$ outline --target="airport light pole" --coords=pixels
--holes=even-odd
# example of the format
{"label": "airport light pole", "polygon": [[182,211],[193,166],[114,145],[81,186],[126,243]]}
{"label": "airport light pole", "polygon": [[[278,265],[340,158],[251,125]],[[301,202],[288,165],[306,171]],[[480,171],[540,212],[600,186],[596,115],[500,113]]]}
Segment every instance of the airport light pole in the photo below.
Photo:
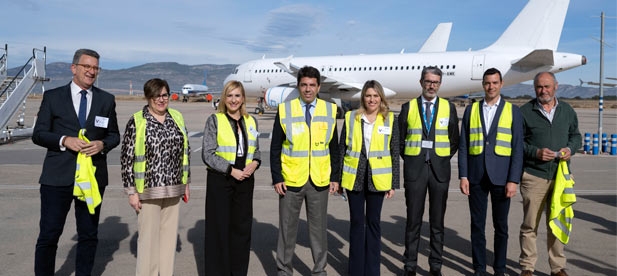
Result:
{"label": "airport light pole", "polygon": [[[604,80],[603,82],[604,76],[604,35],[604,19],[605,17],[604,12],[601,12],[601,22],[600,53],[600,57],[599,90],[599,104],[598,135],[598,139],[599,145],[602,143],[603,123],[603,110]],[[601,152],[603,146],[598,146],[598,152]]]}

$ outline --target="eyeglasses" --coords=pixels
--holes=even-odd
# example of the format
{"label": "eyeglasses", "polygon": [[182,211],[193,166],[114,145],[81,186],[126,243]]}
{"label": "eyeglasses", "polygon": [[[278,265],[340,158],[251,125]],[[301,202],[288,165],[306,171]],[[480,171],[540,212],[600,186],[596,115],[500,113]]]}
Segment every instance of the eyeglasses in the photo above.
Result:
{"label": "eyeglasses", "polygon": [[440,81],[436,81],[424,80],[423,83],[426,86],[431,86],[436,85],[434,86],[439,86],[441,82]]}
{"label": "eyeglasses", "polygon": [[89,65],[87,64],[74,64],[77,65],[81,66],[87,71],[94,70],[92,71],[97,72],[101,70],[101,67]]}
{"label": "eyeglasses", "polygon": [[168,100],[170,95],[166,93],[164,94],[157,95],[152,98],[154,100],[162,99],[164,100]]}

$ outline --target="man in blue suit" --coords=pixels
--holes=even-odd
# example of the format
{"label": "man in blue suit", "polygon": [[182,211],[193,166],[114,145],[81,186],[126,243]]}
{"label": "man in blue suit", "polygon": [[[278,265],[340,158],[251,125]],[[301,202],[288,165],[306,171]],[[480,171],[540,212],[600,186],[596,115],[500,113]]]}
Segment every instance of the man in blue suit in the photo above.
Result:
{"label": "man in blue suit", "polygon": [[[62,234],[67,215],[74,201],[76,225],[78,237],[75,263],[77,276],[90,275],[93,267],[98,240],[98,226],[101,204],[95,210],[95,214],[90,214],[86,202],[77,199],[73,194],[77,157],[79,152],[91,156],[93,164],[96,168],[95,177],[98,183],[101,199],[108,181],[106,154],[119,144],[120,138],[115,109],[115,100],[113,95],[93,86],[100,69],[98,52],[87,49],[79,49],[75,53],[71,67],[73,78],[71,83],[45,92],[39,111],[32,138],[33,142],[47,149],[40,180],[40,230],[36,245],[35,256],[35,275],[54,275],[58,240]],[[79,129],[86,129],[86,136],[90,142],[88,143],[78,138]]]}
{"label": "man in blue suit", "polygon": [[511,198],[516,194],[517,186],[521,178],[523,162],[523,125],[522,116],[518,107],[502,99],[500,95],[500,90],[503,84],[502,75],[497,69],[491,68],[484,73],[482,84],[486,95],[482,101],[474,103],[465,110],[462,123],[458,156],[460,185],[461,192],[468,196],[471,219],[471,235],[474,275],[486,275],[486,246],[485,229],[488,199],[489,193],[491,197],[493,224],[495,229],[494,246],[494,259],[493,263],[494,275],[506,275],[506,266],[508,231],[508,216]]}

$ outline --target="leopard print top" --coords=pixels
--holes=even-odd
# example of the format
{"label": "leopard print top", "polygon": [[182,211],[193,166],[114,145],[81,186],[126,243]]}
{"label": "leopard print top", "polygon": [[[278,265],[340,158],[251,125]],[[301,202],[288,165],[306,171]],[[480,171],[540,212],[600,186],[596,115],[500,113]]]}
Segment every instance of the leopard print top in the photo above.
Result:
{"label": "leopard print top", "polygon": [[[146,171],[144,185],[144,192],[138,196],[142,200],[174,197],[183,195],[185,191],[185,186],[181,183],[182,175],[183,136],[180,130],[169,113],[167,113],[163,124],[156,120],[148,111],[147,106],[145,106],[143,112],[146,122]],[[133,167],[135,152],[135,140],[136,130],[134,118],[131,116],[126,126],[122,142],[121,155],[122,178],[126,194],[136,193],[134,178]],[[189,161],[190,159],[190,148],[189,150]]]}

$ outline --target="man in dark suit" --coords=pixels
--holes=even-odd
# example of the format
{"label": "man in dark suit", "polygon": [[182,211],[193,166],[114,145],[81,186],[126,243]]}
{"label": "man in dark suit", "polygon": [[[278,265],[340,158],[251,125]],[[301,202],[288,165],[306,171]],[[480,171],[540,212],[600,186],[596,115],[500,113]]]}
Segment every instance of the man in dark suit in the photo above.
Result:
{"label": "man in dark suit", "polygon": [[485,71],[482,83],[485,94],[484,99],[467,107],[464,114],[462,124],[458,158],[459,166],[460,188],[462,193],[468,196],[471,219],[471,231],[472,253],[474,275],[486,275],[486,246],[485,229],[488,199],[489,193],[491,197],[493,224],[495,229],[494,248],[494,259],[493,263],[494,275],[505,275],[506,271],[507,244],[508,234],[508,216],[511,198],[516,194],[517,185],[520,181],[523,163],[523,123],[521,114],[518,107],[502,99],[500,95],[500,90],[503,84],[501,73],[495,67]]}
{"label": "man in dark suit", "polygon": [[[77,157],[79,151],[91,157],[93,164],[96,168],[95,176],[98,183],[101,199],[108,181],[106,154],[119,144],[119,133],[116,116],[114,96],[93,86],[100,69],[98,52],[87,49],[79,49],[75,53],[71,67],[73,78],[71,83],[45,92],[39,111],[32,138],[33,142],[47,149],[40,180],[41,215],[39,224],[40,232],[37,241],[35,255],[35,275],[54,275],[56,258],[57,244],[62,233],[68,212],[74,202],[76,225],[78,238],[75,276],[91,275],[98,239],[98,226],[101,204],[95,210],[95,214],[90,214],[86,202],[77,199],[73,194]],[[91,141],[88,143],[78,138],[78,133],[82,128],[86,130],[85,136]]]}
{"label": "man in dark suit", "polygon": [[416,275],[418,254],[421,228],[427,190],[429,194],[430,252],[429,259],[430,275],[441,275],[444,234],[444,222],[451,170],[450,160],[458,148],[459,133],[457,112],[453,104],[437,96],[442,78],[442,71],[436,67],[425,67],[421,74],[420,84],[422,88],[422,95],[402,105],[399,117],[399,125],[400,135],[406,139],[400,139],[400,150],[404,163],[404,180],[407,215],[405,235],[404,269],[406,275]]}

